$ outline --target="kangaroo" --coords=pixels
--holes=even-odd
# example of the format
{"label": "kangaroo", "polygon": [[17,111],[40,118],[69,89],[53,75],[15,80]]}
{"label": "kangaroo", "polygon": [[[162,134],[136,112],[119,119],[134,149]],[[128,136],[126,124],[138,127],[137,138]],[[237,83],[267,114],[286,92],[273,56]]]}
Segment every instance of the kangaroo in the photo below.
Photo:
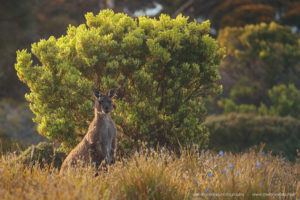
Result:
{"label": "kangaroo", "polygon": [[115,124],[110,115],[110,112],[113,110],[114,106],[112,103],[112,99],[114,95],[115,91],[111,89],[106,95],[102,95],[99,90],[94,90],[95,102],[94,110],[95,112],[95,116],[89,127],[87,132],[85,136],[81,142],[73,149],[64,161],[59,174],[63,174],[66,169],[70,166],[74,166],[80,161],[87,165],[90,163],[95,163],[97,168],[104,159],[108,165],[114,163],[114,157],[116,146],[116,128]]}

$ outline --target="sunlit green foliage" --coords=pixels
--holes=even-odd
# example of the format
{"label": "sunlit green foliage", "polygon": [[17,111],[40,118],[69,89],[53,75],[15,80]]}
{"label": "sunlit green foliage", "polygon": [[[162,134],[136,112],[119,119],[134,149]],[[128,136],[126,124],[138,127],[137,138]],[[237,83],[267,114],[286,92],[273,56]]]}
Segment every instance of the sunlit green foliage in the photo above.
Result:
{"label": "sunlit green foliage", "polygon": [[240,113],[255,113],[260,115],[281,116],[291,116],[295,118],[300,119],[300,90],[297,89],[294,84],[289,84],[288,86],[282,85],[274,86],[272,89],[268,90],[268,96],[271,102],[269,106],[263,103],[258,106],[251,104],[237,104],[234,100],[234,96],[230,96],[230,98],[223,98],[218,102],[219,106],[223,108],[225,113],[235,112]]}
{"label": "sunlit green foliage", "polygon": [[296,88],[300,88],[300,65],[299,61],[300,53],[300,39],[299,34],[292,33],[289,27],[282,26],[275,23],[267,24],[263,23],[258,25],[249,25],[239,28],[226,28],[219,33],[218,40],[222,46],[226,46],[228,57],[224,61],[220,68],[224,85],[224,90],[227,94],[232,89],[230,93],[230,98],[237,104],[252,104],[259,106],[261,103],[270,104],[267,91],[276,85],[293,83]]}
{"label": "sunlit green foliage", "polygon": [[255,105],[249,104],[239,104],[239,105],[235,103],[232,99],[228,98],[224,98],[219,101],[218,100],[218,105],[222,108],[224,109],[224,113],[236,112],[239,113],[256,113],[257,111],[257,107]]}
{"label": "sunlit green foliage", "polygon": [[298,90],[293,84],[287,85],[289,86],[283,85],[275,86],[270,90],[268,92],[270,98],[272,102],[272,105],[270,106],[269,113],[272,115],[284,116],[288,116],[289,115],[294,117],[300,119],[300,90]]}
{"label": "sunlit green foliage", "polygon": [[266,116],[260,116],[253,114],[248,114],[228,113],[230,114],[215,116],[209,116],[204,124],[208,127],[210,132],[209,141],[209,148],[213,150],[226,150],[234,152],[241,152],[246,150],[250,147],[262,143],[266,143],[265,150],[270,151],[277,155],[281,154],[290,160],[295,161],[297,157],[297,149],[300,150],[300,120],[290,117]]}
{"label": "sunlit green foliage", "polygon": [[93,101],[92,88],[99,88],[104,92],[111,88],[117,88],[116,110],[113,114],[113,118],[124,136],[119,145],[136,146],[142,141],[146,141],[149,145],[165,144],[171,147],[177,146],[178,141],[182,144],[193,142],[203,146],[207,141],[207,131],[199,124],[203,121],[205,110],[201,98],[206,95],[218,93],[221,89],[217,82],[220,78],[217,69],[224,52],[213,38],[209,37],[209,21],[200,24],[193,22],[189,23],[187,18],[180,15],[175,19],[162,14],[158,20],[145,17],[134,19],[120,13],[116,14],[109,10],[103,10],[96,16],[91,13],[86,14],[87,23],[76,27],[70,26],[66,35],[57,39],[53,37],[39,42],[32,45],[32,54],[39,60],[40,64],[34,64],[32,56],[27,50],[18,51],[16,68],[19,78],[29,86],[31,92],[25,96],[30,103],[30,107],[36,116],[34,120],[37,124],[39,133],[54,141],[62,142],[67,147],[72,147],[77,143],[76,136],[85,133],[89,123],[93,117]]}

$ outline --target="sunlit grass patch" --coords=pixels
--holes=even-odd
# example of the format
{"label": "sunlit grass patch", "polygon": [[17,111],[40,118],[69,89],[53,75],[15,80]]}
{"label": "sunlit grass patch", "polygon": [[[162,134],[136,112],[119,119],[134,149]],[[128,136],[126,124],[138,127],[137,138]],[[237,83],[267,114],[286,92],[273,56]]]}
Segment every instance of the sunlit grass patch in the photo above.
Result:
{"label": "sunlit grass patch", "polygon": [[[99,171],[97,177],[95,168],[81,168],[69,169],[63,176],[59,176],[59,169],[46,165],[43,169],[37,165],[29,166],[13,161],[17,158],[12,154],[7,154],[0,159],[0,191],[1,199],[279,199],[278,196],[255,196],[255,194],[286,194],[291,196],[282,196],[281,199],[296,199],[296,195],[300,193],[300,163],[291,163],[279,157],[273,157],[268,153],[256,152],[252,149],[249,153],[233,154],[226,152],[213,153],[209,152],[187,151],[182,150],[180,156],[165,150],[158,152],[146,149],[126,159],[122,159],[111,166]],[[227,195],[238,194],[243,195],[233,197],[229,196],[225,197]]]}
{"label": "sunlit grass patch", "polygon": [[[271,193],[275,194],[282,193],[293,194],[294,199],[296,196],[296,186],[300,179],[299,174],[300,176],[299,164],[292,164],[279,157],[273,157],[269,154],[256,153],[255,151],[251,151],[248,153],[231,155],[230,153],[225,153],[221,155],[214,155],[209,153],[205,153],[200,156],[198,162],[203,163],[199,174],[195,172],[196,176],[192,177],[198,186],[196,192],[200,194],[211,193],[212,195],[217,194],[224,195],[228,193],[237,195],[236,199],[255,199],[253,194],[258,194]],[[265,199],[273,199],[274,197],[270,196],[271,197]],[[291,197],[283,198],[284,199],[291,199]],[[236,194],[241,194],[241,198]],[[258,199],[262,199],[261,195]]]}

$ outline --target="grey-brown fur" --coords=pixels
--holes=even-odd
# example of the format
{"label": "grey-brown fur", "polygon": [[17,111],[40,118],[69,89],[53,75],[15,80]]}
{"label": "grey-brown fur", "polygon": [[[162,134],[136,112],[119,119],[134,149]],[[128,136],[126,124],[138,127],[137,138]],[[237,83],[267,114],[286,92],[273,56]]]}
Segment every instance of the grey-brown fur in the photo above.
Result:
{"label": "grey-brown fur", "polygon": [[79,161],[86,165],[93,163],[98,167],[104,159],[109,165],[114,161],[114,157],[116,146],[116,128],[115,124],[110,115],[111,110],[112,112],[113,106],[111,100],[114,94],[113,90],[109,91],[105,96],[101,95],[99,89],[94,91],[96,97],[95,102],[95,116],[93,120],[90,125],[87,133],[83,139],[70,153],[64,161],[61,168],[60,173],[61,174],[70,166],[76,165]]}

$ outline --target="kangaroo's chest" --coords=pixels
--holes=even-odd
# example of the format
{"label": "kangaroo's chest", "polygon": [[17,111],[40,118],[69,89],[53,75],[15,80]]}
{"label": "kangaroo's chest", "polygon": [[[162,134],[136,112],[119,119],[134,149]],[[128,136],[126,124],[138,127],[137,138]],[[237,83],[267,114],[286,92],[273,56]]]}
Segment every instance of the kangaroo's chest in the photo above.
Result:
{"label": "kangaroo's chest", "polygon": [[100,148],[99,151],[106,155],[111,151],[112,147],[112,143],[116,134],[116,128],[114,123],[110,118],[106,117],[98,121],[98,125],[96,129],[97,134],[96,132],[97,137],[95,138],[98,138],[96,144],[96,148]]}
{"label": "kangaroo's chest", "polygon": [[112,141],[112,140],[115,136],[116,129],[115,125],[112,120],[107,119],[103,119],[103,123],[99,130],[102,143],[106,144],[110,144]]}

